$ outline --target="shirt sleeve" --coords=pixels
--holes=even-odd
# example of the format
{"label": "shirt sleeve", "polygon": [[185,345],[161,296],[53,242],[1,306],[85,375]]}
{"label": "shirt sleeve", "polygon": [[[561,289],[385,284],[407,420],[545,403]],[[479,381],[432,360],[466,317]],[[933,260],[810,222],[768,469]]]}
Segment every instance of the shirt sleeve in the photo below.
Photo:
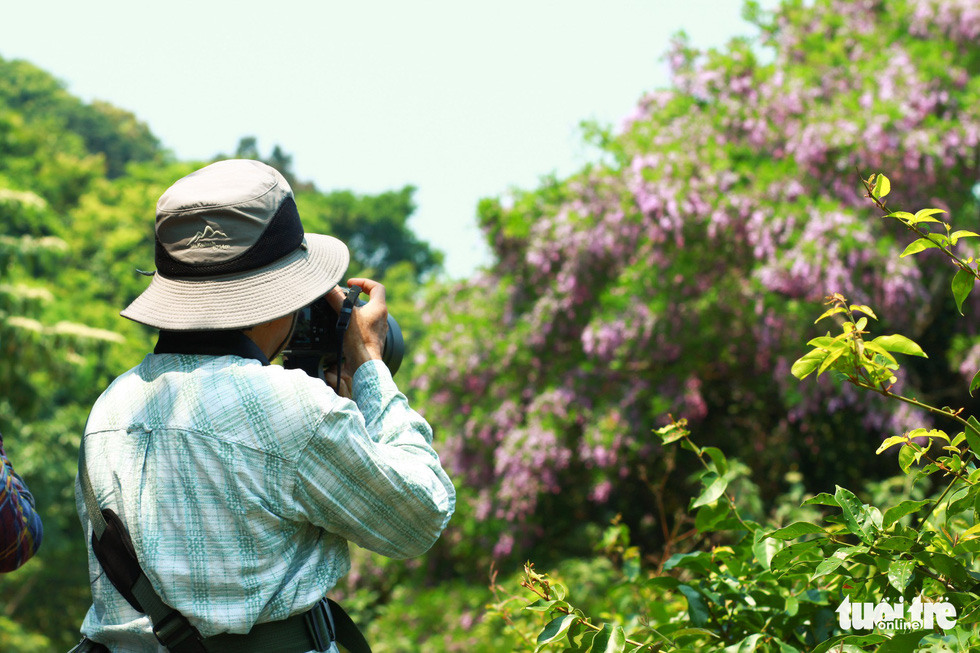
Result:
{"label": "shirt sleeve", "polygon": [[344,399],[321,419],[298,464],[294,496],[302,512],[311,522],[360,546],[392,558],[406,558],[421,555],[432,546],[446,526],[455,508],[455,490],[432,446],[432,430],[426,421],[408,405],[407,399],[396,387],[387,368],[379,361],[369,361],[355,371],[352,389],[356,403]]}
{"label": "shirt sleeve", "polygon": [[20,567],[34,555],[40,545],[42,537],[42,526],[40,517],[36,511],[34,499],[21,477],[15,473],[3,449],[2,437],[0,437],[0,493],[0,572],[10,572]]}

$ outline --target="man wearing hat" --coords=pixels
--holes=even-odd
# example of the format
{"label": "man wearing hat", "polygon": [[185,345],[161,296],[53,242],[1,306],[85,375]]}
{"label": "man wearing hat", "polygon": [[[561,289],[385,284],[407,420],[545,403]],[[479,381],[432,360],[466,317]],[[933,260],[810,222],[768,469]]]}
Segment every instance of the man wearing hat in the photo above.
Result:
{"label": "man wearing hat", "polygon": [[335,630],[344,631],[322,599],[349,569],[348,541],[395,559],[421,555],[437,540],[455,508],[455,491],[432,447],[431,427],[408,404],[380,359],[387,326],[384,286],[368,279],[348,279],[368,293],[368,303],[354,310],[344,345],[347,380],[338,394],[321,380],[270,363],[288,343],[300,309],[326,294],[338,312],[344,297],[337,287],[350,261],[346,245],[331,236],[304,233],[289,184],[275,169],[254,160],[216,162],[176,182],[157,202],[155,272],[148,288],[121,315],[160,330],[158,345],[141,364],[117,378],[93,406],[82,442],[76,498],[88,541],[93,603],[82,624],[83,650],[142,651],[335,651]]}

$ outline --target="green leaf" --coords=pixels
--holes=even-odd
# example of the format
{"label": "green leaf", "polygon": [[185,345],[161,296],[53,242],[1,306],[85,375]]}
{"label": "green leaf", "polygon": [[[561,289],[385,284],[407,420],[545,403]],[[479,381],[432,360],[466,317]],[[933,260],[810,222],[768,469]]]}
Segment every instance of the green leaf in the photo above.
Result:
{"label": "green leaf", "polygon": [[937,248],[940,246],[935,242],[926,238],[919,238],[908,245],[900,257],[901,258],[921,252],[929,248]]}
{"label": "green leaf", "polygon": [[876,315],[871,308],[865,305],[851,305],[849,308],[851,312],[859,312],[864,313],[872,318],[876,320],[878,319]]}
{"label": "green leaf", "polygon": [[907,437],[903,435],[901,436],[891,436],[885,439],[876,451],[876,454],[880,454],[885,451],[898,444],[903,444],[907,442]]}
{"label": "green leaf", "polygon": [[975,275],[970,271],[961,268],[956,273],[952,281],[952,290],[957,306],[958,311],[963,315],[962,306],[964,301],[972,290],[976,279]]}
{"label": "green leaf", "polygon": [[830,309],[829,309],[822,314],[815,320],[815,324],[824,319],[830,316],[837,314],[847,312],[842,306],[836,306]]}
{"label": "green leaf", "polygon": [[791,540],[807,534],[819,534],[826,535],[827,533],[821,527],[809,522],[796,522],[784,527],[776,530],[764,536],[766,538],[773,538],[779,540]]}
{"label": "green leaf", "polygon": [[686,597],[688,604],[688,612],[692,623],[697,627],[704,627],[708,622],[710,618],[710,614],[702,594],[692,587],[683,583],[677,589]]}
{"label": "green leaf", "polygon": [[688,636],[711,637],[716,639],[720,637],[717,633],[703,628],[682,628],[678,630],[669,632],[672,639]]}
{"label": "green leaf", "polygon": [[670,424],[654,431],[661,439],[661,443],[665,445],[670,444],[688,436],[688,431],[687,430],[674,424]]}
{"label": "green leaf", "polygon": [[872,540],[871,529],[868,528],[867,520],[864,518],[862,509],[864,505],[852,492],[840,486],[836,486],[835,497],[840,505],[845,525],[851,533],[857,536],[863,541],[869,544]]}
{"label": "green leaf", "polygon": [[836,507],[840,507],[840,506],[836,498],[832,495],[825,492],[821,492],[815,496],[802,502],[802,505],[823,505]]}
{"label": "green leaf", "polygon": [[874,186],[874,194],[877,199],[883,198],[889,194],[890,190],[890,180],[882,174],[878,174]]}
{"label": "green leaf", "polygon": [[[772,641],[778,646],[778,653],[800,653],[800,649],[797,648],[779,639],[774,637]],[[794,614],[789,616],[795,616],[795,612]]]}
{"label": "green leaf", "polygon": [[771,561],[774,556],[783,546],[776,538],[767,538],[760,529],[753,534],[753,545],[752,549],[756,559],[763,567],[768,572],[771,568]]}
{"label": "green leaf", "polygon": [[696,455],[700,456],[702,452],[701,448],[692,442],[690,438],[686,437],[681,441],[681,448],[685,449],[692,452]]}
{"label": "green leaf", "polygon": [[660,576],[654,577],[646,581],[646,586],[656,589],[674,589],[678,587],[679,581],[675,578],[671,576]]}
{"label": "green leaf", "polygon": [[903,517],[918,511],[924,507],[932,503],[932,500],[906,500],[886,510],[884,514],[882,526],[885,530],[898,521]]}
{"label": "green leaf", "polygon": [[969,394],[973,397],[973,391],[980,387],[980,371],[978,371],[973,378],[969,390]]}
{"label": "green leaf", "polygon": [[538,599],[523,608],[525,610],[533,612],[548,612],[558,608],[567,608],[568,604],[564,601],[560,600],[550,600]]}
{"label": "green leaf", "polygon": [[868,552],[868,547],[864,546],[855,546],[839,549],[832,554],[831,557],[824,560],[817,566],[811,577],[811,582],[834,571],[838,568],[849,558],[853,555]]}
{"label": "green leaf", "polygon": [[546,625],[538,636],[537,641],[539,645],[557,641],[564,639],[570,626],[574,623],[577,618],[574,614],[565,614],[557,617],[551,621]]}
{"label": "green leaf", "polygon": [[701,479],[705,487],[701,494],[693,501],[690,507],[691,510],[708,504],[713,503],[721,497],[727,487],[728,481],[714,472],[707,472]]}
{"label": "green leaf", "polygon": [[975,454],[980,456],[980,422],[972,414],[967,420],[968,426],[964,431],[969,448]]}
{"label": "green leaf", "polygon": [[898,369],[897,359],[893,356],[884,348],[872,341],[865,341],[864,345],[866,349],[882,356],[887,362],[892,369]]}
{"label": "green leaf", "polygon": [[959,230],[954,232],[950,235],[950,239],[951,243],[955,245],[959,238],[980,237],[980,234],[971,231],[965,230]]}
{"label": "green leaf", "polygon": [[884,642],[876,649],[876,653],[912,653],[919,650],[919,642],[931,631],[925,630],[915,630],[917,631],[904,632],[893,635],[888,641]]}
{"label": "green leaf", "polygon": [[933,208],[927,208],[919,211],[914,215],[912,223],[915,224],[921,222],[941,222],[938,220],[929,216],[947,212],[945,210]]}
{"label": "green leaf", "polygon": [[753,633],[742,640],[736,645],[726,647],[726,652],[731,651],[731,653],[754,653],[759,650],[759,641],[764,635],[760,633]]}
{"label": "green leaf", "polygon": [[897,590],[900,594],[904,594],[906,588],[911,580],[915,565],[914,561],[910,560],[893,560],[889,566],[888,573],[888,583]]}
{"label": "green leaf", "polygon": [[626,638],[622,627],[613,625],[608,623],[604,623],[601,631],[597,633],[592,643],[592,653],[621,653],[626,648]]}
{"label": "green leaf", "polygon": [[848,350],[844,347],[842,347],[834,350],[829,353],[821,364],[818,370],[818,377],[839,358]]}
{"label": "green leaf", "polygon": [[773,556],[770,562],[770,571],[777,572],[787,568],[792,561],[821,544],[822,540],[814,539],[792,544],[778,552]]}
{"label": "green leaf", "polygon": [[719,475],[724,476],[728,471],[728,465],[727,460],[723,452],[715,447],[707,446],[702,449],[702,452],[708,455],[711,459],[715,466],[715,470]]}
{"label": "green leaf", "polygon": [[813,649],[810,653],[862,653],[870,646],[887,641],[887,637],[880,635],[839,635],[823,642]]}
{"label": "green leaf", "polygon": [[828,336],[822,336],[811,339],[807,344],[809,346],[828,350],[838,342],[836,339]]}
{"label": "green leaf", "polygon": [[911,446],[905,445],[899,452],[899,461],[900,467],[906,475],[916,459],[916,450]]}
{"label": "green leaf", "polygon": [[902,536],[886,536],[876,541],[876,547],[884,550],[905,552],[910,551],[915,542],[913,538]]}
{"label": "green leaf", "polygon": [[947,577],[956,583],[972,586],[976,582],[959,560],[943,553],[932,551],[924,551],[922,552],[914,552],[913,556],[926,567]]}
{"label": "green leaf", "polygon": [[818,369],[821,363],[828,354],[827,352],[816,349],[809,352],[794,363],[791,369],[791,373],[797,378],[801,380],[805,378],[813,372]]}
{"label": "green leaf", "polygon": [[706,505],[699,508],[695,518],[695,526],[698,531],[703,533],[712,531],[718,523],[722,521],[730,512],[730,507],[727,501],[718,501],[713,504]]}
{"label": "green leaf", "polygon": [[907,222],[913,220],[914,216],[910,213],[902,211],[897,211],[889,214],[884,217],[886,217],[898,219],[902,221]]}
{"label": "green leaf", "polygon": [[906,337],[899,334],[892,334],[877,337],[872,341],[889,351],[910,355],[914,355],[929,358],[917,343]]}

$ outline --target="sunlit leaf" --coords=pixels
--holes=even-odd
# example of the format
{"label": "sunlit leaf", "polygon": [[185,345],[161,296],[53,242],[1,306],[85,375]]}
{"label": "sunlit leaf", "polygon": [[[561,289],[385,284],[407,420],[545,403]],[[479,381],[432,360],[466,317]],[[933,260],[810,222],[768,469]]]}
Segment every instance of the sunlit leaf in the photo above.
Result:
{"label": "sunlit leaf", "polygon": [[883,198],[889,194],[891,188],[889,179],[884,174],[878,174],[875,182],[873,194],[878,199]]}
{"label": "sunlit leaf", "polygon": [[950,235],[950,242],[955,245],[960,238],[980,237],[980,235],[972,231],[964,230],[957,230]]}
{"label": "sunlit leaf", "polygon": [[930,248],[938,248],[939,246],[937,243],[930,239],[924,238],[919,238],[908,245],[900,256],[900,258],[915,254]]}
{"label": "sunlit leaf", "polygon": [[912,222],[914,224],[921,222],[941,222],[938,220],[929,216],[947,212],[945,210],[933,208],[919,210],[914,216]]}
{"label": "sunlit leaf", "polygon": [[929,358],[918,344],[906,337],[899,334],[893,334],[891,335],[879,336],[872,341],[887,350],[893,352],[924,357]]}
{"label": "sunlit leaf", "polygon": [[823,360],[828,356],[828,352],[816,349],[809,352],[794,363],[791,369],[791,373],[797,378],[801,380],[805,378],[819,368]]}
{"label": "sunlit leaf", "polygon": [[841,306],[836,306],[830,309],[829,309],[822,314],[816,319],[814,323],[818,323],[820,321],[830,316],[841,313],[845,313],[847,311]]}
{"label": "sunlit leaf", "polygon": [[871,308],[865,305],[851,305],[848,309],[852,312],[860,312],[865,314],[876,320],[878,319],[876,315]]}
{"label": "sunlit leaf", "polygon": [[961,315],[963,314],[962,307],[964,301],[973,289],[976,278],[972,272],[961,268],[956,273],[952,281],[952,291],[956,302],[957,308]]}

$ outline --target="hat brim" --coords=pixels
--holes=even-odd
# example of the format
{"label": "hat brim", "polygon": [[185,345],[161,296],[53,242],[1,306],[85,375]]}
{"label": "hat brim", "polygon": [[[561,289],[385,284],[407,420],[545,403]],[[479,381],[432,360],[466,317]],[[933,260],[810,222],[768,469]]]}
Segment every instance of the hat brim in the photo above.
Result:
{"label": "hat brim", "polygon": [[180,331],[244,329],[288,315],[322,296],[341,280],[349,265],[349,250],[343,242],[331,236],[316,234],[306,234],[303,247],[265,267],[243,273],[196,279],[174,279],[155,274],[148,288],[120,313],[124,317],[158,329]]}

